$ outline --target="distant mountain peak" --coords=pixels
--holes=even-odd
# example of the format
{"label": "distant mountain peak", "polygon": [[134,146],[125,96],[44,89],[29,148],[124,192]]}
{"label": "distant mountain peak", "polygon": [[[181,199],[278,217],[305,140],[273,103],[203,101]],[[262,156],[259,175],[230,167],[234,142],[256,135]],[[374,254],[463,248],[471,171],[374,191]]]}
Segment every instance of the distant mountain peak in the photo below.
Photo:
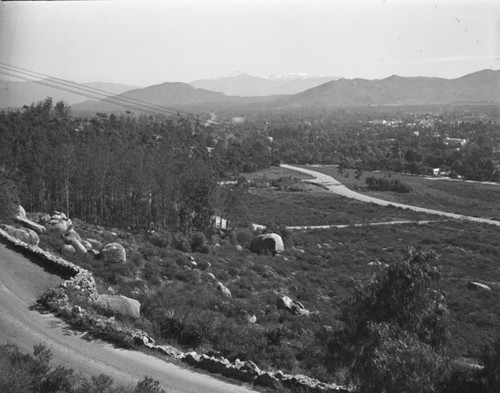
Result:
{"label": "distant mountain peak", "polygon": [[287,73],[285,74],[271,74],[268,78],[268,79],[273,80],[282,80],[301,79],[305,79],[312,78],[309,74],[305,73]]}

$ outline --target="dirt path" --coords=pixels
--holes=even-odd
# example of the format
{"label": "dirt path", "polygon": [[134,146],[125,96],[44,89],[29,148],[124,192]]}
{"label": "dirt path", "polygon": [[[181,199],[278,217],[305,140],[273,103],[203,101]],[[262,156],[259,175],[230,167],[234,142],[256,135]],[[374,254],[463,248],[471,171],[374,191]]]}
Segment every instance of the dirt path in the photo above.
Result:
{"label": "dirt path", "polygon": [[43,314],[29,309],[40,295],[50,288],[59,285],[63,279],[46,271],[23,256],[10,249],[4,244],[0,242],[0,342],[12,342],[28,353],[32,353],[33,346],[41,343],[50,348],[54,355],[54,364],[60,364],[74,369],[87,375],[107,374],[120,384],[135,384],[146,375],[158,380],[168,392],[191,392],[208,393],[223,392],[232,393],[255,392],[251,387],[234,385],[204,374],[194,372],[137,351],[118,349],[101,341],[86,341],[83,334],[74,332],[63,322],[51,314]]}
{"label": "dirt path", "polygon": [[459,214],[424,208],[415,206],[392,202],[372,197],[358,193],[349,189],[332,177],[319,172],[290,165],[285,164],[281,164],[281,167],[301,172],[315,177],[314,182],[320,184],[330,191],[339,195],[365,202],[372,203],[383,206],[387,206],[391,205],[397,207],[414,211],[438,215],[456,219],[466,220],[500,226],[500,221],[463,215]]}

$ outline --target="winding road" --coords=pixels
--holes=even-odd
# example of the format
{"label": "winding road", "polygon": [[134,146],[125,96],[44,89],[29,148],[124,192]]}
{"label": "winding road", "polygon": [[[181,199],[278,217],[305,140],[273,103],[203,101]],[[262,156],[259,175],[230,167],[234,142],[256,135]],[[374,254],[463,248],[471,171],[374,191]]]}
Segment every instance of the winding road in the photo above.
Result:
{"label": "winding road", "polygon": [[335,179],[328,175],[315,171],[291,165],[281,164],[280,166],[284,168],[289,169],[307,174],[316,178],[314,182],[324,187],[333,193],[368,203],[372,203],[383,206],[393,206],[414,211],[437,215],[462,220],[466,220],[500,226],[500,221],[489,219],[469,216],[425,208],[415,206],[392,202],[368,196],[351,190]]}
{"label": "winding road", "polygon": [[107,343],[97,340],[86,340],[83,334],[74,331],[66,324],[52,314],[42,314],[30,308],[42,294],[51,288],[59,285],[63,281],[60,277],[46,271],[22,255],[0,242],[0,343],[11,342],[27,353],[32,353],[34,344],[42,344],[51,349],[54,356],[53,362],[76,370],[86,375],[106,374],[112,377],[117,384],[134,385],[146,375],[150,376],[159,381],[168,392],[213,393],[245,393],[256,392],[249,386],[234,385],[206,374],[197,373],[138,351],[118,349]]}

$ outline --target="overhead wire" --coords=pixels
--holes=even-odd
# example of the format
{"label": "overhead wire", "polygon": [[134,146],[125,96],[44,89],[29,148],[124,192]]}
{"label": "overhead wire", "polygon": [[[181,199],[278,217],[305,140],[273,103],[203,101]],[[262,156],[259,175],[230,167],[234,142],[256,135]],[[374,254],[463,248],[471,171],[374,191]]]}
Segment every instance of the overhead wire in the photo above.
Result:
{"label": "overhead wire", "polygon": [[[107,102],[113,104],[135,110],[140,110],[152,113],[158,113],[171,115],[180,113],[182,112],[172,108],[159,106],[154,104],[126,97],[115,95],[114,93],[99,89],[64,80],[47,75],[7,65],[0,63],[0,71],[4,74],[12,76],[34,83],[61,90],[80,95],[88,98],[97,99],[107,99]],[[52,78],[39,80],[33,78],[41,77]],[[193,115],[185,112],[183,114],[188,116]]]}
{"label": "overhead wire", "polygon": [[[68,88],[72,89],[67,91],[90,98],[98,98],[111,99],[125,103],[129,103],[135,105],[139,105],[145,109],[152,109],[156,111],[162,111],[173,112],[174,114],[181,113],[188,115],[192,115],[192,114],[175,109],[157,105],[148,102],[135,99],[124,96],[120,96],[111,92],[58,78],[45,74],[32,71],[19,67],[8,65],[4,63],[0,63],[0,69],[3,68],[22,75],[13,75],[32,82],[50,87],[57,88],[62,87]],[[43,80],[29,79],[31,78],[48,78]],[[90,97],[87,93],[93,94]]]}
{"label": "overhead wire", "polygon": [[[161,114],[169,116],[175,115],[193,119],[197,119],[194,114],[169,107],[157,105],[149,102],[120,95],[101,89],[92,87],[69,81],[49,75],[14,66],[0,62],[0,74],[6,75],[34,83],[68,92],[92,99],[101,99],[108,103],[132,110],[137,110],[152,114]],[[210,120],[211,124],[218,125],[226,125],[222,121]],[[37,78],[45,78],[43,79],[35,79]]]}

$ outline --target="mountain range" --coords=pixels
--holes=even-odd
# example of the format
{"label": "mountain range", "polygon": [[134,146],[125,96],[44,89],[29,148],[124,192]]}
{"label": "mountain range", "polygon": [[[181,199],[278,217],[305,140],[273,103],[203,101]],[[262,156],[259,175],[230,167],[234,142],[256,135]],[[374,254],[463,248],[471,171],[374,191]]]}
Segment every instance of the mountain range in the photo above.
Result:
{"label": "mountain range", "polygon": [[282,75],[274,74],[267,77],[263,77],[245,73],[235,73],[230,75],[214,79],[203,79],[194,81],[189,83],[193,87],[219,92],[232,96],[265,96],[287,94],[295,94],[331,81],[340,78],[334,77],[313,77],[306,74],[295,73]]}
{"label": "mountain range", "polygon": [[500,71],[485,70],[454,79],[450,79],[423,77],[401,77],[396,75],[380,80],[352,79],[342,79],[326,83],[315,88],[278,100],[277,105],[281,107],[305,107],[309,108],[320,107],[381,106],[449,104],[500,103]]}
{"label": "mountain range", "polygon": [[[240,111],[264,109],[269,110],[277,109],[351,107],[356,106],[379,106],[473,104],[500,104],[500,70],[483,70],[454,79],[426,77],[403,77],[394,75],[384,79],[371,80],[363,79],[343,79],[333,80],[294,94],[287,94],[263,96],[236,96],[194,87],[190,84],[178,82],[168,82],[143,88],[128,89],[126,85],[100,85],[103,89],[111,92],[112,88],[123,89],[118,94],[99,100],[89,100],[71,105],[73,111],[90,114],[97,112],[124,112],[128,109],[136,113],[146,109],[148,104],[181,110],[197,112],[227,108],[236,108]],[[0,82],[0,107],[19,106],[43,99],[49,95],[55,98],[57,91],[51,95],[42,89],[42,94],[34,99],[35,87],[25,82]],[[236,89],[240,80],[255,80],[266,79],[245,75],[235,75],[231,77],[221,78],[212,81],[222,80],[229,84],[230,80],[237,81],[233,88]],[[306,80],[311,78],[289,77],[271,77],[265,80]],[[5,96],[10,97],[10,104],[5,105]],[[115,103],[127,103],[127,107],[123,108]],[[11,83],[22,83],[13,88]],[[16,105],[13,104],[13,97],[17,99]],[[15,95],[8,89],[14,89]],[[146,104],[137,106],[138,102]],[[23,97],[31,98],[23,101]],[[67,103],[72,102],[66,97]],[[10,91],[6,96],[5,91]]]}

